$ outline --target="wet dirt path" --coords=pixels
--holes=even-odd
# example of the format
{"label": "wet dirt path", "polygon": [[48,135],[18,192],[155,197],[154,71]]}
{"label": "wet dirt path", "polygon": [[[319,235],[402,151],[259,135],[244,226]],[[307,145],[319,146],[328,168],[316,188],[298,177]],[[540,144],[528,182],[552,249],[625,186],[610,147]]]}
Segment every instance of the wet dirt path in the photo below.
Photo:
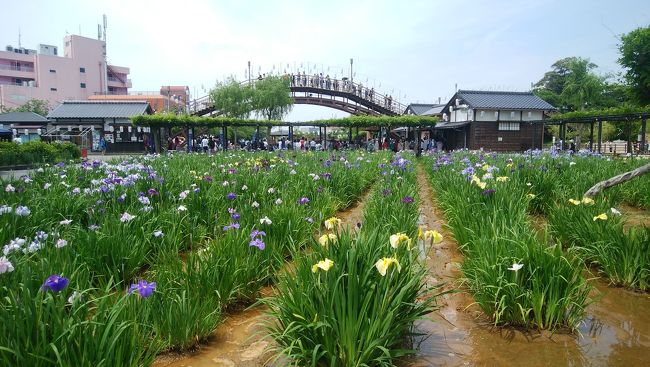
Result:
{"label": "wet dirt path", "polygon": [[[417,324],[417,331],[429,335],[420,342],[417,356],[402,364],[408,366],[509,366],[513,365],[536,366],[617,366],[626,367],[648,365],[650,361],[650,307],[650,294],[630,292],[620,288],[608,287],[603,280],[594,280],[594,296],[598,300],[587,308],[587,316],[576,334],[551,334],[547,332],[524,332],[509,328],[494,328],[475,306],[466,307],[472,303],[471,297],[464,293],[454,293],[443,296],[440,310],[427,316],[425,320]],[[418,167],[418,182],[420,189],[422,224],[430,228],[441,230],[446,239],[434,248],[428,260],[431,274],[430,282],[441,282],[449,283],[446,287],[458,288],[457,279],[460,275],[456,265],[463,260],[457,250],[457,245],[449,232],[445,231],[442,213],[435,205],[435,198],[422,167]]]}
{"label": "wet dirt path", "polygon": [[[272,353],[268,352],[268,347],[272,346],[272,340],[266,337],[264,322],[269,319],[263,314],[267,307],[263,305],[226,315],[226,319],[217,329],[207,344],[201,346],[196,352],[180,355],[171,353],[160,355],[151,367],[231,367],[238,366],[247,367],[270,366],[284,366],[288,364],[284,358],[274,361]],[[364,209],[368,198],[372,191],[369,187],[358,200],[349,207],[336,213],[335,216],[342,220],[342,226],[348,226],[351,231],[356,231],[357,224],[362,222]],[[261,291],[264,296],[270,295],[273,291],[271,287],[266,287]]]}

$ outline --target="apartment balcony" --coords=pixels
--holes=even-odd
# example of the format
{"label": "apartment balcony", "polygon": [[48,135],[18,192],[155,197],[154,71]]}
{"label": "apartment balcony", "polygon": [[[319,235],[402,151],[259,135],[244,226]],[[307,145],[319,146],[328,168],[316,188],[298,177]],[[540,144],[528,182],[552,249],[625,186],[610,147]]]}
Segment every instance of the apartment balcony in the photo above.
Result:
{"label": "apartment balcony", "polygon": [[12,65],[0,64],[0,76],[11,77],[16,78],[20,78],[35,79],[34,67]]}
{"label": "apartment balcony", "polygon": [[123,82],[117,78],[113,77],[108,77],[108,86],[110,87],[125,88],[130,88],[132,87],[132,83],[131,79],[122,79],[126,81],[124,82]]}

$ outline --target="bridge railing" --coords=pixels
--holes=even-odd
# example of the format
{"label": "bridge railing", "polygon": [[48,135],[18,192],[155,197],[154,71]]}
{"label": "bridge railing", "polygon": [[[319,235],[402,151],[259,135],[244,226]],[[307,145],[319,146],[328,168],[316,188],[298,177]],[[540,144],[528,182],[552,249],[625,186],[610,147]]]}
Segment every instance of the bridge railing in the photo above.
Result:
{"label": "bridge railing", "polygon": [[[333,91],[351,94],[375,105],[391,111],[396,114],[401,114],[405,111],[406,106],[398,101],[394,100],[391,95],[383,94],[376,92],[373,87],[369,88],[361,83],[356,83],[352,82],[346,78],[339,79],[335,79],[318,75],[294,74],[286,74],[285,77],[289,79],[290,87],[305,87],[323,90],[324,92]],[[196,113],[210,108],[212,104],[211,97],[209,95],[190,101],[190,113]],[[254,79],[249,82],[253,84],[260,79]],[[240,84],[249,84],[248,79]]]}

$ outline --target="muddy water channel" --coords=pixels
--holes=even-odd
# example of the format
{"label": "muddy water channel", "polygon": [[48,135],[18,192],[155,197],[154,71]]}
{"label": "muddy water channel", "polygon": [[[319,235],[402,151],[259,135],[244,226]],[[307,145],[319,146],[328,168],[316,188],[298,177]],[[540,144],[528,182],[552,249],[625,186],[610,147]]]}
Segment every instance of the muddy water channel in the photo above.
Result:
{"label": "muddy water channel", "polygon": [[[431,273],[426,281],[432,284],[444,284],[445,289],[455,291],[441,297],[439,303],[440,309],[416,324],[416,331],[424,335],[415,339],[418,352],[415,357],[397,362],[399,366],[411,367],[432,366],[620,366],[628,367],[650,365],[650,294],[629,292],[623,289],[610,287],[602,280],[593,280],[595,302],[587,308],[587,316],[576,334],[537,332],[523,332],[517,329],[495,328],[473,303],[472,299],[459,284],[461,256],[451,235],[446,229],[441,210],[435,206],[435,198],[423,170],[419,166],[418,183],[420,188],[421,210],[420,225],[441,231],[445,237],[442,243],[435,245],[429,252],[426,259]],[[267,349],[273,346],[272,341],[264,337],[264,306],[229,314],[206,346],[194,353],[186,355],[165,355],[158,358],[154,367],[284,366],[289,364],[285,359],[273,360]],[[357,204],[336,214],[351,228],[355,228],[357,223],[362,223],[364,205],[369,193],[365,193]],[[648,212],[640,213],[629,208],[623,208],[624,214],[634,214],[635,224],[648,225]],[[273,291],[269,288],[263,291],[267,295]]]}
{"label": "muddy water channel", "polygon": [[[167,354],[159,356],[152,367],[229,367],[240,366],[244,367],[263,366],[281,366],[290,365],[286,359],[280,358],[276,360],[269,349],[274,346],[273,341],[266,337],[264,323],[269,320],[264,313],[266,306],[256,306],[239,312],[233,312],[226,316],[226,320],[217,329],[210,340],[196,352],[182,355],[174,354]],[[348,227],[350,231],[357,231],[363,219],[363,211],[371,190],[367,190],[358,200],[349,207],[336,213],[336,217],[342,220],[342,225]],[[274,290],[270,287],[266,287],[261,292],[263,296],[270,296]]]}
{"label": "muddy water channel", "polygon": [[[516,329],[494,328],[473,303],[471,297],[462,291],[458,281],[460,275],[459,264],[462,260],[452,236],[445,229],[441,215],[442,211],[435,207],[435,198],[422,170],[419,177],[422,225],[442,231],[446,239],[433,248],[427,259],[430,269],[430,282],[434,284],[442,282],[459,292],[445,295],[439,304],[441,308],[416,325],[417,331],[425,335],[417,340],[419,344],[417,356],[399,365],[406,366],[509,366],[513,365],[532,366],[641,366],[650,365],[650,294],[630,292],[623,289],[610,287],[602,280],[593,280],[595,302],[587,308],[587,316],[576,334],[525,332]],[[631,209],[623,208],[629,213]]]}

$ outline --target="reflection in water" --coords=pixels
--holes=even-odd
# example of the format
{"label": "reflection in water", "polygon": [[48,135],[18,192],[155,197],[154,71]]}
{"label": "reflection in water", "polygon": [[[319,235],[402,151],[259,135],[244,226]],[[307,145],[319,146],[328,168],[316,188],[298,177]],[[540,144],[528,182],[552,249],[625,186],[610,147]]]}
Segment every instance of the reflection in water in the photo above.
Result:
{"label": "reflection in water", "polygon": [[616,288],[609,288],[601,282],[597,282],[596,287],[603,295],[599,302],[587,307],[588,315],[579,329],[579,334],[552,334],[545,332],[534,332],[526,333],[519,330],[504,328],[496,328],[478,323],[463,313],[458,313],[459,319],[456,325],[427,321],[417,324],[417,332],[429,335],[420,340],[418,356],[406,364],[410,366],[441,365],[446,366],[481,365],[511,365],[518,363],[528,366],[634,366],[647,365],[650,358],[650,314],[644,311],[650,309],[650,297],[646,294],[639,294]]}
{"label": "reflection in water", "polygon": [[[412,340],[419,353],[414,358],[397,362],[401,366],[417,367],[424,366],[547,366],[613,366],[630,367],[648,365],[650,344],[650,295],[608,287],[603,281],[594,281],[597,301],[587,308],[587,315],[576,334],[568,334],[541,332],[525,332],[510,328],[495,328],[481,314],[467,294],[460,292],[446,294],[439,299],[440,310],[417,322]],[[220,326],[212,343],[198,353],[175,360],[158,359],[155,367],[255,366],[278,366],[289,365],[285,359],[269,363],[269,356],[261,347],[268,346],[261,323],[264,317],[259,309],[246,311],[233,317]],[[420,250],[422,255],[426,254],[431,276],[426,280],[431,284],[446,283],[446,289],[458,289],[455,282],[459,275],[458,264],[462,259],[450,234],[444,231],[444,223],[436,214],[432,195],[422,171],[418,177],[422,206],[421,225],[444,232],[445,240],[428,251]],[[352,208],[347,214],[339,213],[347,223],[355,223],[361,220],[364,198],[359,206]]]}

